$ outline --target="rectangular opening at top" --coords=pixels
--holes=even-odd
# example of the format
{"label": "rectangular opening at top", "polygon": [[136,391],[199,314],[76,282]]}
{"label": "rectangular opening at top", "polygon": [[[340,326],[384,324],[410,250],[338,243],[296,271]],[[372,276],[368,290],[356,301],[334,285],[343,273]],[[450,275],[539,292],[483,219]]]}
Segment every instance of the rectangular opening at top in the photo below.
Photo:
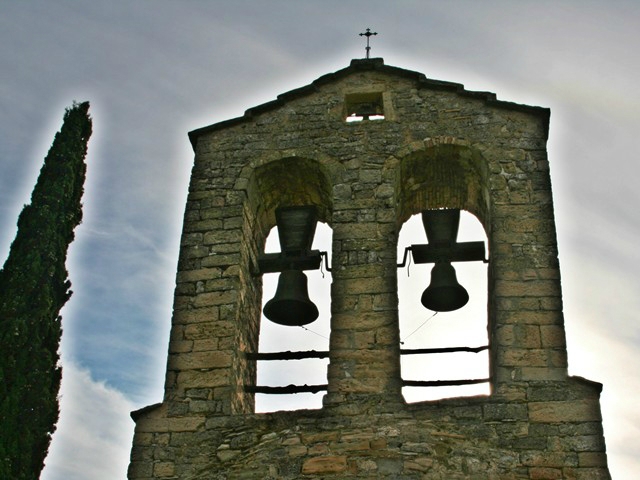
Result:
{"label": "rectangular opening at top", "polygon": [[345,98],[346,122],[354,122],[372,120],[381,120],[385,119],[383,101],[383,97],[381,92],[374,92],[370,93],[359,93],[347,94]]}

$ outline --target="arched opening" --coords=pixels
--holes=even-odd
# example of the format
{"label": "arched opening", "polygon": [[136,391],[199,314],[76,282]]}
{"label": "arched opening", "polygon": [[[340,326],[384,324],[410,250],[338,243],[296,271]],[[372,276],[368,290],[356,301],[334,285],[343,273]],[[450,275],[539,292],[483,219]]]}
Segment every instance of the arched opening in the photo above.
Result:
{"label": "arched opening", "polygon": [[[487,281],[487,264],[477,262],[454,262],[458,282],[466,289],[469,295],[469,301],[463,308],[449,312],[434,312],[427,309],[420,303],[421,294],[429,284],[432,264],[412,264],[398,271],[399,318],[401,349],[401,369],[403,381],[432,382],[438,385],[428,386],[404,386],[402,391],[406,402],[413,402],[455,397],[490,394],[490,382],[455,385],[448,385],[447,382],[484,379],[489,378],[489,350],[485,348],[488,344],[487,315],[488,286]],[[399,234],[398,258],[402,258],[404,247],[411,244],[424,243],[425,234],[420,215],[413,215],[403,226]],[[486,233],[477,218],[468,212],[461,211],[458,241],[486,241]],[[430,352],[416,354],[416,350]]]}
{"label": "arched opening", "polygon": [[[270,321],[262,313],[259,340],[259,353],[269,353],[287,351],[328,353],[321,358],[314,357],[297,359],[258,361],[257,370],[257,385],[279,387],[327,384],[327,373],[330,327],[330,303],[331,273],[327,271],[323,264],[320,270],[311,270],[305,271],[308,281],[308,291],[310,300],[317,306],[319,313],[318,320],[303,326],[283,326]],[[261,413],[282,410],[312,409],[321,408],[324,389],[316,393],[306,392],[282,394],[255,393],[255,411]],[[319,222],[317,226],[312,249],[327,252],[331,252],[332,230],[327,224]],[[263,283],[262,312],[265,304],[276,294],[278,274],[264,274]],[[265,249],[265,253],[279,252],[280,248],[277,229],[274,227],[267,238]]]}
{"label": "arched opening", "polygon": [[[331,213],[331,191],[328,172],[320,162],[306,158],[289,157],[268,162],[256,168],[250,174],[247,190],[250,209],[254,212],[255,221],[251,234],[255,240],[256,250],[255,262],[257,271],[254,283],[256,298],[252,303],[257,314],[250,320],[255,327],[247,358],[247,367],[255,372],[250,383],[244,384],[245,391],[251,394],[255,401],[255,412],[264,412],[321,407],[323,394],[326,389],[330,322],[330,294],[331,276],[325,266],[326,256],[322,257],[319,269],[306,270],[307,266],[302,269],[308,280],[307,286],[309,298],[316,305],[319,314],[316,320],[302,326],[281,325],[266,318],[264,314],[265,304],[274,297],[283,266],[265,270],[260,267],[261,258],[275,254],[276,258],[282,253],[276,225],[279,209],[296,208],[309,208],[314,210],[315,233],[311,249],[317,255],[319,251],[331,254],[332,231],[328,224]],[[289,386],[302,387],[306,386],[323,387],[312,389],[317,393],[299,392],[299,388],[288,389]],[[311,351],[324,352],[324,356],[307,355]],[[281,353],[296,352],[295,359]]]}
{"label": "arched opening", "polygon": [[[458,310],[436,313],[426,309],[421,302],[422,293],[430,283],[433,263],[415,264],[409,267],[409,278],[406,269],[398,269],[399,321],[401,346],[401,367],[404,398],[410,402],[490,393],[490,352],[488,347],[492,312],[488,303],[490,283],[486,264],[480,261],[456,261],[451,264],[455,269],[457,280],[469,292],[469,303]],[[485,242],[485,258],[489,258],[489,244],[490,206],[487,163],[479,151],[451,137],[429,139],[427,147],[413,150],[401,159],[397,183],[399,195],[399,222],[398,259],[403,258],[406,246],[428,243],[420,212],[429,210],[450,209],[460,210],[460,224],[456,242]]]}

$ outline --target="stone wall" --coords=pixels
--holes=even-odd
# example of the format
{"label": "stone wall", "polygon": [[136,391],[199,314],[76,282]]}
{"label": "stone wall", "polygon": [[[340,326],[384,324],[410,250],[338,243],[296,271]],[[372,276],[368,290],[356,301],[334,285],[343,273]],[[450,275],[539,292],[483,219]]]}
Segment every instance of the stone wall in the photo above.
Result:
{"label": "stone wall", "polygon": [[598,403],[598,389],[588,382],[577,378],[562,385],[542,383],[529,386],[510,399],[486,398],[456,399],[414,404],[386,411],[378,406],[363,414],[335,414],[330,408],[318,411],[282,412],[269,414],[201,417],[199,422],[173,422],[163,415],[138,423],[137,438],[144,441],[145,447],[134,448],[132,470],[140,478],[220,479],[375,478],[402,479],[597,479],[608,478]]}
{"label": "stone wall", "polygon": [[[279,97],[276,101],[248,110],[245,116],[190,132],[196,155],[185,215],[163,403],[133,413],[136,429],[129,473],[130,479],[323,478],[453,479],[564,478],[609,478],[599,408],[600,385],[568,376],[554,219],[546,150],[549,110],[497,101],[492,93],[466,92],[460,85],[430,80],[417,73],[386,66],[380,59],[353,61],[351,66]],[[490,254],[488,317],[492,395],[406,405],[402,398],[398,323],[396,245],[400,227],[412,215],[429,208],[462,208],[476,215],[486,230]],[[323,409],[255,415],[253,397],[245,387],[255,385],[256,365],[246,355],[257,351],[260,324],[261,282],[256,263],[279,206],[314,205],[333,231],[330,358]],[[383,107],[384,120],[346,122],[347,106],[359,98],[376,98]],[[282,350],[296,349],[283,343]]]}

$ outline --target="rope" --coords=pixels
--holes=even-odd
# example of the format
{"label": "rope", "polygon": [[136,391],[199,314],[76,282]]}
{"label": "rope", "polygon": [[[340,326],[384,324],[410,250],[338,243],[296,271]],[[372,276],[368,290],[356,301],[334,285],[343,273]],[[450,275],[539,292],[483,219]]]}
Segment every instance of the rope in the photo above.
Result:
{"label": "rope", "polygon": [[300,325],[300,327],[304,330],[314,334],[323,338],[329,340],[329,338],[308,328],[304,326]]}
{"label": "rope", "polygon": [[438,312],[435,312],[434,314],[429,317],[420,325],[412,332],[406,337],[402,340],[400,342],[401,345],[404,345],[404,342],[410,337],[423,327],[430,320],[435,316],[436,316]]}

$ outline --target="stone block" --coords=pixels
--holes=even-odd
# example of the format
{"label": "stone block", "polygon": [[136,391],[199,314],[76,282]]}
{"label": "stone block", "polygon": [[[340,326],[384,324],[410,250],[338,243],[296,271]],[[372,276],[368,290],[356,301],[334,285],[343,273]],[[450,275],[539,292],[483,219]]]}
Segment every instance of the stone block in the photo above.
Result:
{"label": "stone block", "polygon": [[501,366],[532,367],[544,367],[550,365],[549,353],[547,350],[539,349],[507,348],[499,348],[497,356],[497,363]]}
{"label": "stone block", "polygon": [[192,351],[194,342],[189,340],[171,340],[169,347],[169,353],[183,353]]}
{"label": "stone block", "polygon": [[415,472],[420,472],[424,473],[429,471],[432,468],[434,461],[431,457],[415,457],[413,458],[404,460],[404,470],[406,473]]}
{"label": "stone block", "polygon": [[607,468],[599,467],[594,467],[592,468],[567,468],[563,469],[563,473],[566,478],[573,480],[611,480],[611,477],[609,473]]}
{"label": "stone block", "polygon": [[526,466],[533,467],[539,467],[556,468],[560,469],[566,467],[572,467],[577,466],[578,463],[577,454],[573,453],[540,451],[527,451],[521,453],[521,463]]}
{"label": "stone block", "polygon": [[365,451],[370,450],[370,444],[369,440],[365,439],[361,440],[341,441],[332,443],[330,446],[331,451],[338,453],[342,453],[354,451]]}
{"label": "stone block", "polygon": [[488,403],[482,407],[484,420],[487,421],[519,421],[527,419],[527,408],[526,404],[507,404],[509,403],[500,404]]}
{"label": "stone block", "polygon": [[199,308],[227,304],[235,302],[237,299],[237,290],[224,290],[222,291],[217,291],[198,294],[194,297],[193,304],[194,308]]}
{"label": "stone block", "polygon": [[520,380],[525,381],[563,381],[567,379],[567,369],[564,367],[557,368],[553,367],[524,367],[520,367]]}
{"label": "stone block", "polygon": [[308,448],[306,446],[302,445],[295,445],[287,447],[287,452],[288,456],[293,457],[301,457],[306,456],[308,452]]}
{"label": "stone block", "polygon": [[230,367],[232,362],[232,357],[230,353],[218,351],[202,351],[198,352],[177,353],[169,356],[168,364],[168,368],[175,370],[206,369],[213,369],[217,368]]}
{"label": "stone block", "polygon": [[529,418],[531,422],[549,423],[586,422],[601,421],[599,402],[596,400],[577,400],[575,401],[532,402],[528,404],[528,408]]}
{"label": "stone block", "polygon": [[356,459],[356,466],[358,473],[362,472],[370,474],[376,471],[378,467],[375,461],[370,459],[364,458],[366,459]]}
{"label": "stone block", "polygon": [[534,467],[529,470],[530,480],[547,480],[562,479],[563,477],[562,469],[560,468]]}
{"label": "stone block", "polygon": [[540,325],[541,342],[543,347],[560,348],[565,348],[566,346],[565,333],[564,328],[560,325]]}
{"label": "stone block", "polygon": [[239,264],[241,260],[240,254],[210,254],[208,250],[206,255],[201,257],[201,262],[200,264],[202,268],[221,267],[226,267]]}
{"label": "stone block", "polygon": [[175,465],[170,462],[156,462],[153,467],[153,473],[155,477],[160,478],[166,478],[175,476]]}
{"label": "stone block", "polygon": [[537,325],[532,325],[508,324],[496,329],[496,341],[497,345],[514,346],[518,348],[531,349],[541,348],[541,342],[540,327]]}
{"label": "stone block", "polygon": [[208,321],[206,322],[193,323],[186,325],[184,332],[185,339],[190,340],[207,340],[213,338],[229,337],[235,335],[238,327],[229,321]]}
{"label": "stone block", "polygon": [[192,351],[195,352],[210,351],[219,350],[220,343],[218,338],[217,337],[213,338],[208,338],[193,340],[193,346]]}
{"label": "stone block", "polygon": [[563,437],[560,441],[563,448],[568,451],[585,452],[603,452],[605,449],[604,438],[600,435],[580,435],[576,434],[567,437]]}
{"label": "stone block", "polygon": [[303,462],[302,470],[302,474],[309,475],[320,475],[340,473],[347,470],[347,456],[322,456],[320,457],[313,457],[309,458]]}
{"label": "stone block", "polygon": [[603,451],[596,451],[582,452],[578,453],[578,461],[580,467],[598,467],[605,468],[607,465],[607,457],[603,447]]}
{"label": "stone block", "polygon": [[127,474],[127,478],[132,479],[152,479],[153,473],[153,464],[147,461],[141,462],[132,461],[129,465]]}
{"label": "stone block", "polygon": [[173,323],[182,325],[187,324],[191,325],[192,324],[207,322],[212,322],[218,320],[219,316],[219,310],[217,306],[210,306],[208,307],[175,311],[173,319]]}
{"label": "stone block", "polygon": [[196,370],[179,371],[177,377],[177,383],[181,385],[184,389],[191,388],[206,388],[229,385],[231,374],[228,369],[224,368],[225,369],[216,369],[204,371]]}
{"label": "stone block", "polygon": [[214,278],[219,278],[222,271],[220,268],[200,268],[196,270],[183,270],[178,273],[176,279],[178,283],[185,282],[196,282],[200,280],[208,280]]}
{"label": "stone block", "polygon": [[497,280],[494,293],[498,296],[511,297],[547,297],[560,296],[560,290],[559,283],[554,280],[517,281]]}
{"label": "stone block", "polygon": [[149,418],[138,422],[136,426],[136,430],[142,432],[160,433],[167,432],[176,432],[195,431],[203,425],[205,419],[202,417],[183,417],[181,418]]}
{"label": "stone block", "polygon": [[380,475],[384,475],[388,478],[398,478],[403,471],[404,463],[404,459],[400,458],[384,458],[384,457],[377,460],[378,467],[378,471]]}
{"label": "stone block", "polygon": [[354,278],[338,279],[334,277],[334,282],[335,288],[343,291],[348,292],[352,295],[367,294],[393,294],[395,291],[395,286],[392,285],[393,282],[386,278],[374,277]]}
{"label": "stone block", "polygon": [[387,439],[385,438],[375,438],[370,441],[370,448],[373,450],[383,450],[387,448]]}
{"label": "stone block", "polygon": [[325,431],[323,432],[313,432],[303,433],[301,438],[303,443],[307,445],[318,443],[337,441],[341,434],[337,431]]}
{"label": "stone block", "polygon": [[309,447],[308,448],[308,453],[310,456],[314,456],[327,455],[329,452],[329,448],[327,444],[315,444]]}

